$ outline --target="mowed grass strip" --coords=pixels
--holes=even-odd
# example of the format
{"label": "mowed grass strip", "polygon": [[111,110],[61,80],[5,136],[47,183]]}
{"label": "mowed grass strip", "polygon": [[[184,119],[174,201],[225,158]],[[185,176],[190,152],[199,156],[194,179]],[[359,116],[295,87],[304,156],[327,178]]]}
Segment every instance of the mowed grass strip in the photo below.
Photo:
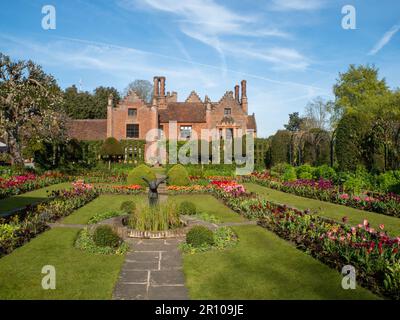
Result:
{"label": "mowed grass strip", "polygon": [[18,208],[24,207],[31,204],[42,201],[47,200],[48,196],[51,191],[59,190],[71,188],[71,183],[67,182],[53,185],[47,187],[24,193],[19,195],[13,196],[0,200],[0,216],[5,213]]}
{"label": "mowed grass strip", "polygon": [[219,219],[221,223],[230,222],[243,222],[247,220],[236,213],[226,206],[220,201],[213,196],[209,195],[177,195],[175,196],[169,196],[169,199],[176,201],[178,203],[185,201],[189,201],[195,203],[197,209],[202,212],[213,215]]}
{"label": "mowed grass strip", "polygon": [[[94,255],[76,249],[73,245],[79,230],[67,228],[55,228],[40,235],[27,244],[8,255],[0,259],[0,299],[111,299],[114,286],[117,280],[124,258],[123,256],[109,255]],[[56,271],[56,290],[44,290],[41,285],[42,279],[45,275],[41,273],[42,268],[47,265],[54,266]]]}
{"label": "mowed grass strip", "polygon": [[376,299],[379,298],[369,291],[358,286],[355,290],[344,290],[341,286],[342,277],[339,272],[328,267],[267,230],[257,226],[238,226],[233,228],[238,235],[240,241],[236,247],[220,251],[212,251],[190,255],[184,254],[184,272],[191,299],[332,299]]}
{"label": "mowed grass strip", "polygon": [[119,210],[121,205],[125,201],[142,201],[147,196],[143,195],[101,195],[91,202],[75,211],[74,213],[67,217],[62,220],[61,223],[66,224],[87,224],[90,219],[97,214],[106,212],[114,210]]}
{"label": "mowed grass strip", "polygon": [[312,199],[302,197],[279,191],[251,183],[244,184],[247,191],[254,192],[265,198],[267,200],[278,203],[283,204],[303,210],[310,209],[312,212],[316,211],[318,215],[333,219],[339,221],[341,221],[344,216],[348,217],[348,224],[353,225],[357,225],[363,222],[366,218],[374,228],[378,229],[380,224],[384,224],[385,230],[393,236],[400,236],[400,218],[392,217],[381,214],[360,210],[349,207]]}

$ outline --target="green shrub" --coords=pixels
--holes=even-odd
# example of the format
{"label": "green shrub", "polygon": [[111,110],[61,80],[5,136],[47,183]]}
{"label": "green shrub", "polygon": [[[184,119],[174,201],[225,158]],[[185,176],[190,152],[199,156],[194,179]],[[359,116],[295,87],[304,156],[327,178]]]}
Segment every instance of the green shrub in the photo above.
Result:
{"label": "green shrub", "polygon": [[380,174],[376,179],[377,188],[382,192],[392,192],[400,194],[400,170],[396,171],[390,171]]}
{"label": "green shrub", "polygon": [[184,166],[178,164],[174,166],[168,171],[168,183],[169,185],[182,186],[186,186],[190,184],[190,181],[188,173]]}
{"label": "green shrub", "polygon": [[275,165],[271,168],[271,172],[273,173],[276,173],[279,177],[283,175],[288,168],[292,168],[290,167],[292,166],[287,163],[279,163]]}
{"label": "green shrub", "polygon": [[120,238],[109,225],[101,225],[96,228],[93,234],[93,239],[96,245],[102,247],[108,247],[115,248],[119,246],[121,242]]}
{"label": "green shrub", "polygon": [[331,167],[327,165],[323,165],[316,168],[315,169],[313,174],[315,179],[321,179],[319,178],[326,179],[336,181],[337,175],[335,170]]}
{"label": "green shrub", "polygon": [[361,191],[366,189],[366,184],[361,177],[352,176],[352,175],[347,178],[343,185],[345,191],[353,194],[357,194],[361,193]]}
{"label": "green shrub", "polygon": [[135,211],[136,207],[136,206],[135,202],[131,201],[125,201],[121,204],[120,209],[120,210],[128,214],[129,214]]}
{"label": "green shrub", "polygon": [[194,247],[209,246],[213,245],[214,241],[214,236],[213,232],[209,229],[203,226],[195,226],[187,233],[186,238],[186,240],[187,244],[191,245]]}
{"label": "green shrub", "polygon": [[139,185],[144,187],[148,186],[146,182],[141,178],[144,177],[148,180],[151,181],[156,179],[156,175],[155,174],[151,169],[151,168],[143,164],[142,164],[133,169],[128,175],[127,179],[127,183],[131,185]]}
{"label": "green shrub", "polygon": [[194,215],[197,213],[197,209],[195,204],[192,202],[188,201],[184,201],[180,203],[179,209],[179,213],[183,215]]}
{"label": "green shrub", "polygon": [[309,180],[313,179],[313,175],[311,173],[307,172],[303,172],[298,175],[296,176],[300,179],[305,179]]}
{"label": "green shrub", "polygon": [[[295,169],[296,171],[297,178],[303,179],[312,179],[313,173],[315,170],[313,167],[307,164],[305,164],[300,166]],[[311,175],[311,178],[310,177]]]}
{"label": "green shrub", "polygon": [[295,169],[292,167],[288,167],[284,173],[282,177],[282,180],[285,181],[292,181],[296,180],[297,177]]}
{"label": "green shrub", "polygon": [[115,248],[107,246],[103,247],[104,246],[98,246],[94,241],[92,232],[87,228],[83,228],[79,233],[77,238],[75,242],[75,247],[78,249],[94,254],[107,254],[105,255],[113,254],[122,255],[129,251],[129,246],[125,242],[121,242],[119,246]]}

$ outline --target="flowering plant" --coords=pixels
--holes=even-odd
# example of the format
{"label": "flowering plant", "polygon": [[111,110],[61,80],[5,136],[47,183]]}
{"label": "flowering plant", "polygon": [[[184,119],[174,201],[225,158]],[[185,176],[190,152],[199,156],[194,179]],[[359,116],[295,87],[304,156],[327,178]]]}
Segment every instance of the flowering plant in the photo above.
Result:
{"label": "flowering plant", "polygon": [[242,177],[242,181],[254,182],[254,183],[284,192],[293,194],[304,197],[340,204],[359,209],[393,216],[400,217],[400,196],[392,193],[384,194],[375,194],[371,192],[365,192],[359,195],[352,195],[343,192],[339,186],[335,186],[330,180],[322,179],[318,180],[304,179],[300,179],[293,181],[283,182],[278,179],[271,177],[268,172],[258,173],[257,172],[248,176]]}
{"label": "flowering plant", "polygon": [[60,173],[52,172],[48,172],[39,176],[32,173],[25,174],[12,176],[8,178],[0,178],[0,199],[19,194],[29,191],[48,186],[54,184],[63,182],[67,181],[71,178]]}

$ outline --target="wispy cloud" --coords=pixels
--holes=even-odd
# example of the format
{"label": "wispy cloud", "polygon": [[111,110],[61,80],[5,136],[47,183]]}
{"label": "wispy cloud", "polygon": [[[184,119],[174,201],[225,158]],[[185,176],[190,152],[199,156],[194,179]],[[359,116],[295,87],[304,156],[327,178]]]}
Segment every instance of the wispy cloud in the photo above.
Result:
{"label": "wispy cloud", "polygon": [[[177,23],[181,32],[187,36],[203,43],[215,49],[219,55],[221,62],[221,68],[226,70],[226,54],[241,58],[261,60],[272,65],[274,69],[291,69],[302,70],[308,67],[310,61],[295,49],[268,44],[251,46],[252,39],[259,38],[270,37],[286,39],[293,37],[288,33],[273,26],[264,26],[258,15],[239,14],[226,7],[216,3],[212,0],[187,0],[183,1],[171,0],[120,0],[119,4],[131,10],[137,10],[137,8],[146,8],[152,10],[161,11],[178,17]],[[243,39],[249,39],[245,43]]]}
{"label": "wispy cloud", "polygon": [[278,11],[310,11],[320,9],[325,6],[326,2],[326,0],[272,0],[272,2],[270,6],[270,9]]}
{"label": "wispy cloud", "polygon": [[390,42],[393,37],[400,29],[400,24],[396,25],[394,25],[390,30],[385,33],[381,39],[377,42],[373,48],[369,53],[369,55],[373,55],[377,54],[380,50]]}

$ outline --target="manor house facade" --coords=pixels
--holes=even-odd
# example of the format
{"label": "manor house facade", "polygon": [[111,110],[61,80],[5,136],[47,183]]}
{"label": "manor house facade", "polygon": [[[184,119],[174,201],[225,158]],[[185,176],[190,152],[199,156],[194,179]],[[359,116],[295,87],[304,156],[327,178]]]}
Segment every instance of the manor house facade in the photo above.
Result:
{"label": "manor house facade", "polygon": [[189,140],[195,132],[200,139],[202,129],[216,129],[220,137],[228,139],[251,132],[256,138],[257,130],[255,115],[248,115],[248,104],[245,80],[241,81],[241,88],[237,84],[233,91],[227,91],[218,102],[212,102],[206,95],[203,101],[196,92],[192,91],[184,102],[178,102],[177,92],[166,92],[166,77],[154,77],[154,89],[152,103],[145,103],[135,92],[131,92],[116,105],[112,96],[109,98],[107,110],[107,119],[83,120],[73,120],[69,123],[68,128],[70,138],[75,138],[79,140],[103,140],[110,136],[120,140],[145,140],[150,129],[162,129],[166,138],[170,137],[169,124],[172,120],[176,123],[174,135],[180,140]]}

